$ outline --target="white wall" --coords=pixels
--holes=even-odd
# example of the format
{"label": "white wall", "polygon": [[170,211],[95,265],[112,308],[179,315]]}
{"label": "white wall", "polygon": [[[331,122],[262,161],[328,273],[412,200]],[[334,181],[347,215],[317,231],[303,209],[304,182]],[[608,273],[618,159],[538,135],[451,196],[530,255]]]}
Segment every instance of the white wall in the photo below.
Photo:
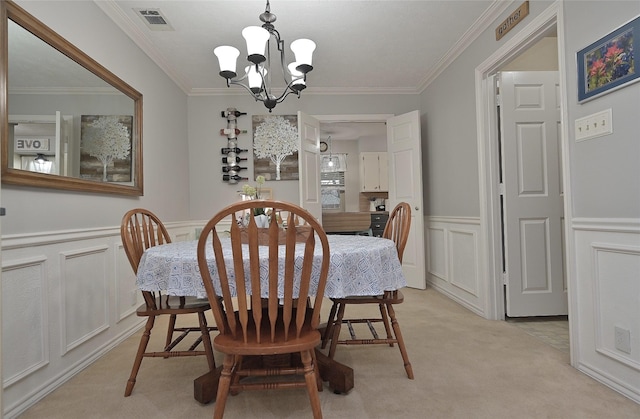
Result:
{"label": "white wall", "polygon": [[[583,104],[577,102],[577,75],[576,52],[640,14],[640,2],[618,1],[599,2],[585,1],[567,1],[559,4],[563,13],[565,77],[562,81],[567,91],[568,157],[568,212],[566,222],[569,226],[568,253],[570,320],[572,327],[572,365],[640,403],[640,207],[640,145],[637,120],[640,107],[640,83],[633,84]],[[495,278],[480,278],[481,284],[476,286],[475,275],[482,275],[482,269],[475,271],[477,254],[485,254],[488,238],[481,238],[477,249],[469,245],[459,252],[447,242],[448,232],[458,230],[457,219],[468,220],[470,225],[479,213],[479,169],[477,147],[474,69],[548,7],[550,2],[530,2],[530,16],[526,18],[500,42],[495,42],[493,29],[502,19],[497,20],[426,89],[421,96],[424,180],[427,204],[425,213],[430,216],[428,230],[430,283],[479,314],[485,315],[481,289]],[[576,143],[573,120],[609,108],[613,111],[614,134]],[[615,326],[630,330],[632,353],[625,353],[615,347]],[[472,271],[460,269],[461,276],[456,276],[455,269],[466,266]]]}
{"label": "white wall", "polygon": [[[98,358],[114,345],[136,331],[141,321],[133,312],[140,302],[133,273],[120,244],[119,229],[122,215],[131,208],[141,206],[151,209],[168,223],[189,220],[189,175],[187,129],[187,96],[91,1],[58,2],[42,1],[18,1],[20,5],[143,94],[144,197],[123,197],[2,185],[2,206],[7,208],[7,215],[2,218],[2,289],[3,417],[13,417]],[[174,227],[171,235],[193,238],[195,227],[187,223],[176,231]],[[82,302],[92,300],[90,305]]]}
{"label": "white wall", "polygon": [[2,234],[7,235],[119,225],[121,217],[128,209],[138,206],[144,206],[158,213],[164,221],[188,220],[189,190],[187,123],[187,97],[93,2],[86,1],[78,2],[17,1],[18,4],[143,94],[143,115],[144,197],[121,197],[105,195],[69,192],[2,185],[2,206],[7,208],[7,214],[2,220]]}
{"label": "white wall", "polygon": [[[189,97],[189,117],[190,182],[191,196],[190,207],[192,220],[201,220],[208,219],[225,205],[238,199],[237,192],[244,182],[232,185],[222,181],[221,160],[220,148],[226,145],[226,137],[219,136],[219,129],[226,127],[226,119],[220,116],[220,112],[231,106],[248,114],[237,119],[238,128],[248,130],[248,134],[239,134],[238,139],[239,147],[252,150],[251,115],[264,115],[269,113],[262,103],[255,101],[243,93],[239,96],[197,96]],[[393,114],[402,114],[418,108],[418,95],[356,95],[352,96],[336,95],[307,95],[303,92],[300,99],[289,98],[274,108],[273,115],[287,115],[296,114],[299,109],[310,115],[326,115]],[[265,183],[265,187],[272,188],[274,198],[299,203],[298,181],[274,181]],[[252,152],[242,154],[250,158],[243,175],[253,181],[253,171]]]}
{"label": "white wall", "polygon": [[[633,84],[582,104],[577,104],[577,69],[575,53],[640,14],[640,1],[608,1],[604,10],[601,2],[564,2],[567,75],[566,82],[568,98],[569,144],[572,196],[575,280],[570,284],[576,321],[572,340],[580,346],[577,355],[578,368],[640,403],[640,184],[640,136],[638,128],[638,118],[640,110],[640,83]],[[608,108],[612,109],[614,129],[612,135],[576,143],[573,124],[574,120]],[[629,330],[631,337],[631,354],[615,348],[615,327]]]}
{"label": "white wall", "polygon": [[[574,213],[575,217],[640,218],[640,186],[638,181],[640,172],[640,134],[638,128],[638,118],[640,110],[640,82],[636,83],[582,104],[577,104],[577,70],[575,53],[640,14],[640,1],[608,1],[605,12],[600,2],[565,2],[566,28],[565,32],[566,40],[565,59],[568,65],[566,82],[569,101],[569,121],[606,109],[611,108],[613,113],[614,134],[585,141],[570,141],[572,166],[572,184],[574,195]],[[573,125],[569,125],[571,138],[575,138]]]}

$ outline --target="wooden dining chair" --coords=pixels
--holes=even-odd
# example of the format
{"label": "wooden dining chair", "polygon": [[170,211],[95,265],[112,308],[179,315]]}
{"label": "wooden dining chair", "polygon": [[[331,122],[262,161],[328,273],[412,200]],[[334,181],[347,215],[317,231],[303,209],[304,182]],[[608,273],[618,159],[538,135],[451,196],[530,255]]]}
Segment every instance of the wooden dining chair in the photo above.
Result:
{"label": "wooden dining chair", "polygon": [[[321,306],[329,268],[329,244],[323,228],[309,212],[294,204],[269,200],[249,200],[228,206],[215,215],[204,227],[198,242],[197,252],[199,268],[219,331],[213,342],[214,349],[225,354],[215,403],[214,418],[223,418],[228,394],[246,390],[306,387],[314,418],[322,418],[318,391],[322,389],[314,348],[321,343],[321,335],[318,329]],[[267,228],[258,228],[254,216],[254,208],[269,208],[271,214],[286,214],[286,229],[278,223],[279,217],[271,216]],[[225,259],[221,237],[230,237],[232,256]],[[229,232],[219,230],[216,224],[230,215],[232,220]],[[244,220],[245,227],[235,220]]]}
{"label": "wooden dining chair", "polygon": [[[133,367],[125,389],[125,398],[131,395],[143,358],[148,357],[160,357],[164,358],[202,355],[206,356],[210,372],[216,368],[209,332],[217,328],[208,326],[205,314],[210,308],[208,300],[198,299],[194,297],[184,297],[170,296],[159,292],[141,291],[145,302],[135,311],[138,316],[147,317],[145,328],[139,344]],[[172,242],[168,232],[163,224],[156,215],[145,209],[137,208],[129,211],[123,216],[121,226],[121,237],[123,246],[133,270],[137,274],[138,267],[143,254],[148,248]],[[156,317],[169,314],[169,323],[164,347],[161,351],[153,352],[147,352],[147,348]],[[177,316],[186,314],[198,314],[199,326],[187,327],[175,327]],[[186,350],[173,350],[190,332],[196,332],[200,335],[195,342]],[[203,342],[204,350],[195,350]],[[181,334],[174,338],[175,333]]]}
{"label": "wooden dining chair", "polygon": [[[342,298],[332,298],[332,305],[323,338],[322,349],[331,341],[328,357],[333,359],[338,344],[352,345],[357,344],[388,344],[389,346],[398,345],[408,378],[413,379],[414,377],[398,321],[393,306],[404,302],[404,296],[400,290],[385,291],[382,295],[362,296],[353,296]],[[403,253],[408,239],[411,221],[411,209],[409,203],[401,202],[391,212],[382,236],[395,242],[399,260],[402,264]],[[346,306],[355,304],[373,304],[379,307],[380,317],[344,319]],[[368,328],[374,339],[358,339],[352,325],[361,323],[367,324]],[[372,323],[383,323],[387,337],[381,339]],[[340,339],[341,324],[347,324],[351,339]]]}

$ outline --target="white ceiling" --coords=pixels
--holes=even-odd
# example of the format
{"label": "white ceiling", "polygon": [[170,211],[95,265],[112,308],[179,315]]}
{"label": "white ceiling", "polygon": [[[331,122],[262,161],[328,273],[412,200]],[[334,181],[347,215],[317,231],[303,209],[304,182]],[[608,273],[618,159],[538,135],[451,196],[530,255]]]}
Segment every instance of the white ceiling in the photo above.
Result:
{"label": "white ceiling", "polygon": [[[275,27],[285,41],[287,63],[292,61],[289,45],[293,40],[304,37],[314,40],[317,45],[313,60],[314,70],[308,74],[306,92],[331,93],[418,93],[482,30],[511,4],[511,0],[451,0],[445,1],[427,0],[401,1],[271,0],[271,10],[277,17]],[[258,17],[265,9],[266,1],[170,0],[143,1],[139,0],[109,0],[95,2],[115,22],[188,94],[229,94],[233,91],[245,92],[237,86],[227,89],[225,80],[218,75],[218,62],[212,51],[218,45],[234,45],[241,51],[238,67],[245,65],[241,60],[246,51],[240,31],[247,26],[261,24]],[[152,31],[136,12],[135,8],[159,9],[174,30]]]}

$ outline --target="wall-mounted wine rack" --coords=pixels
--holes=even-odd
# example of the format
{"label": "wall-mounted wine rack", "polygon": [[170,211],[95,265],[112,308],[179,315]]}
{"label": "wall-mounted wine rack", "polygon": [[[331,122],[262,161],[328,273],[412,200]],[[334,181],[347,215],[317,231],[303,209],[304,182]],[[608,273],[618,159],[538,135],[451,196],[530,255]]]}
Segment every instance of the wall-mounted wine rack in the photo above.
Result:
{"label": "wall-mounted wine rack", "polygon": [[248,161],[248,158],[240,157],[239,153],[248,152],[248,149],[242,149],[238,147],[238,142],[237,135],[247,133],[247,130],[241,130],[237,128],[237,118],[247,114],[234,108],[228,108],[224,111],[221,111],[221,116],[227,119],[227,127],[220,130],[220,136],[227,136],[227,146],[220,149],[223,155],[222,160],[223,181],[227,182],[230,184],[236,184],[240,181],[248,180],[248,177],[243,177],[239,172],[242,170],[247,170],[247,167],[241,166],[242,162]]}

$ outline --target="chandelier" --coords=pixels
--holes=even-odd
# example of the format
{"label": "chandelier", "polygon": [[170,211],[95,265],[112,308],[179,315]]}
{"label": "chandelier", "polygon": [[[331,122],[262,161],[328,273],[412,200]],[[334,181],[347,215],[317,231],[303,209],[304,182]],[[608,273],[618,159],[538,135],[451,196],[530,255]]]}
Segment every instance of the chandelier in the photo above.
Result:
{"label": "chandelier", "polygon": [[[290,47],[295,56],[295,61],[285,66],[285,59],[284,42],[272,23],[276,21],[276,15],[271,13],[269,1],[267,0],[265,12],[258,17],[263,22],[262,26],[250,26],[243,29],[242,34],[246,41],[249,65],[244,68],[244,75],[237,79],[236,66],[236,61],[240,53],[237,48],[230,46],[219,46],[213,50],[218,59],[220,68],[220,76],[226,79],[228,88],[231,84],[242,86],[258,101],[262,101],[270,113],[277,104],[282,102],[289,94],[294,93],[299,97],[302,90],[306,88],[306,74],[312,70],[312,56],[316,46],[314,42],[308,39],[298,39],[292,42]],[[279,96],[273,93],[271,79],[274,73],[271,63],[271,40],[272,36],[279,52],[282,75],[286,86]]]}

